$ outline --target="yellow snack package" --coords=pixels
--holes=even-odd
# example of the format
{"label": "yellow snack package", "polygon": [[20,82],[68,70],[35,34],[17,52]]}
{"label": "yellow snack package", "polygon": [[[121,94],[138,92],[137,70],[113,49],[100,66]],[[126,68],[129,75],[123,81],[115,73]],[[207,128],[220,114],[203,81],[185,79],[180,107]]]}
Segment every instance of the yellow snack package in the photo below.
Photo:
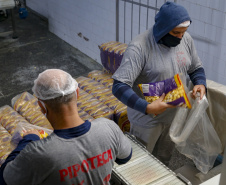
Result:
{"label": "yellow snack package", "polygon": [[152,83],[144,84],[139,84],[138,86],[142,92],[147,102],[151,103],[156,100],[159,99],[162,94],[165,93],[165,97],[163,101],[169,104],[177,106],[185,107],[190,109],[191,108],[191,104],[187,95],[187,92],[186,87],[183,83],[179,74],[177,74],[172,77],[163,81],[156,82]]}

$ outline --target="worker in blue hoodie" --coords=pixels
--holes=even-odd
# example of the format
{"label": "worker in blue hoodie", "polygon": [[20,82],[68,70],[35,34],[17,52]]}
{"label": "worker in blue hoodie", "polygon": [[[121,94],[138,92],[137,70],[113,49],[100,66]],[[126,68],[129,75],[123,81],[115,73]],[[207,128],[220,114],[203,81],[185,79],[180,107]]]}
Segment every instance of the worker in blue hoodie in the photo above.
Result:
{"label": "worker in blue hoodie", "polygon": [[122,102],[128,106],[127,114],[131,124],[130,132],[136,136],[147,144],[147,149],[168,166],[174,147],[174,145],[169,136],[169,129],[176,112],[177,108],[162,101],[165,95],[164,94],[157,100],[149,104],[144,98],[137,84],[144,84],[161,81],[170,78],[176,74],[179,73],[189,76],[194,86],[193,91],[194,96],[198,91],[201,95],[201,100],[206,91],[206,79],[204,70],[201,62],[197,54],[193,40],[190,35],[186,32],[192,21],[186,9],[180,5],[172,2],[167,2],[163,4],[155,18],[155,23],[153,27],[142,34],[138,35],[135,39],[132,40],[124,54],[121,64],[113,76],[114,82],[112,90],[113,94]]}

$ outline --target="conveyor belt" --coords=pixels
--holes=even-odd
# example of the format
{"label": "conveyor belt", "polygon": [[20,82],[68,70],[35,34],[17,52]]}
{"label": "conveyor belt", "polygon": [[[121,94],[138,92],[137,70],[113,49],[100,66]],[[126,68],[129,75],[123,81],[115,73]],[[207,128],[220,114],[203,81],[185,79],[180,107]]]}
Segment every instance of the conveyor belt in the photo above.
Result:
{"label": "conveyor belt", "polygon": [[119,183],[117,184],[134,185],[184,185],[188,184],[191,185],[191,183],[186,179],[180,175],[179,174],[180,178],[172,171],[168,168],[162,163],[148,152],[134,137],[128,134],[125,134],[129,139],[131,143],[133,150],[133,154],[131,160],[127,163],[123,165],[117,165],[115,162],[112,175],[112,179],[114,179]]}

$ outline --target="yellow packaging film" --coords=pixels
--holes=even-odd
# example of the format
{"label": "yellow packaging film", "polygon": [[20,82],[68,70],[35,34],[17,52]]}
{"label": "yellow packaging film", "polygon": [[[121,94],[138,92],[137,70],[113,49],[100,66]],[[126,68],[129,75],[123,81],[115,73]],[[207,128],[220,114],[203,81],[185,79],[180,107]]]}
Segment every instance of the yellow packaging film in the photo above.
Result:
{"label": "yellow packaging film", "polygon": [[6,105],[0,108],[0,123],[11,135],[13,134],[18,123],[22,122],[23,123],[28,123],[25,119],[9,106],[7,105]]}
{"label": "yellow packaging film", "polygon": [[15,131],[12,135],[12,138],[11,143],[15,145],[17,145],[19,142],[24,136],[24,135],[28,133],[29,134],[33,133],[35,134],[39,133],[39,135],[41,139],[45,138],[53,132],[52,130],[45,128],[34,125],[27,123],[18,123],[17,127],[16,127]]}
{"label": "yellow packaging film", "polygon": [[121,110],[119,109],[116,113],[116,114],[118,117],[117,121],[119,126],[123,132],[130,132],[130,123],[128,119],[127,113],[127,109],[121,109]]}
{"label": "yellow packaging film", "polygon": [[98,70],[94,70],[90,72],[89,72],[87,76],[92,79],[96,78],[94,77],[97,76],[98,76],[105,73],[106,72]]}
{"label": "yellow packaging film", "polygon": [[84,120],[89,120],[91,122],[94,118],[86,112],[79,108],[78,109],[78,113],[81,119]]}
{"label": "yellow packaging film", "polygon": [[97,98],[98,99],[101,97],[105,97],[106,99],[107,95],[108,97],[111,92],[111,90],[105,87],[106,88],[100,89],[93,89],[95,90],[90,89],[90,94]]}
{"label": "yellow packaging film", "polygon": [[[84,88],[85,91],[89,93],[93,96],[97,98],[98,100],[90,102],[88,98],[86,99],[82,99],[78,100],[79,104],[79,107],[84,110],[88,113],[93,117],[96,118],[101,117],[105,117],[111,119],[113,119],[120,127],[122,129],[125,131],[129,131],[129,123],[127,115],[127,106],[126,106],[117,99],[112,93],[111,89],[101,86],[98,84],[96,84],[97,81],[94,82],[89,80],[85,80],[83,77],[79,87]],[[96,76],[95,79],[96,80],[102,81],[101,77],[98,76],[98,79]],[[112,84],[113,83],[113,79],[105,79],[105,77],[104,76],[103,81],[107,80],[111,80]],[[82,93],[84,97],[85,95],[84,90]],[[103,108],[105,107],[109,109],[107,109]],[[96,85],[91,85],[94,84]],[[100,102],[102,103],[97,103]]]}
{"label": "yellow packaging film", "polygon": [[41,109],[38,104],[38,99],[29,93],[27,92],[25,92],[16,96],[12,99],[12,105],[15,110],[21,115],[30,123],[34,125],[40,126],[45,128],[53,130],[52,126],[46,118],[41,111]]}
{"label": "yellow packaging film", "polygon": [[12,137],[9,133],[4,127],[0,125],[0,161],[0,165],[2,164],[1,162],[5,162],[4,161],[10,152],[13,151],[15,147],[13,145],[12,146],[10,142]]}
{"label": "yellow packaging film", "polygon": [[103,51],[107,51],[106,50],[110,52],[114,50],[114,48],[115,48],[119,47],[117,46],[121,44],[120,42],[114,42],[116,43],[106,44],[103,48],[102,46]]}
{"label": "yellow packaging film", "polygon": [[115,41],[109,41],[111,42],[104,43],[100,45],[100,49],[102,49],[104,51],[108,50],[109,47],[112,47],[119,44],[119,42]]}
{"label": "yellow packaging film", "polygon": [[[123,43],[117,47],[114,51],[114,53],[118,54],[119,52],[121,52],[121,51],[126,49],[128,45],[124,43]],[[121,54],[123,53],[120,53]]]}
{"label": "yellow packaging film", "polygon": [[116,99],[114,95],[111,93],[107,94],[105,95],[107,96],[102,96],[98,97],[98,100],[102,102],[107,105],[109,105],[105,102],[114,101]]}
{"label": "yellow packaging film", "polygon": [[102,84],[106,87],[110,89],[112,88],[113,82],[114,80],[112,78],[112,74],[105,71],[101,71],[96,70],[92,71],[88,74],[88,77],[96,81],[101,83]]}
{"label": "yellow packaging film", "polygon": [[6,145],[8,146],[4,147],[4,149],[0,151],[0,166],[4,163],[9,154],[15,149],[15,146],[11,145]]}
{"label": "yellow packaging film", "polygon": [[91,71],[88,75],[88,77],[94,80],[98,81],[104,78],[104,79],[109,78],[113,77],[111,76],[113,75],[106,71],[93,70],[95,71]]}

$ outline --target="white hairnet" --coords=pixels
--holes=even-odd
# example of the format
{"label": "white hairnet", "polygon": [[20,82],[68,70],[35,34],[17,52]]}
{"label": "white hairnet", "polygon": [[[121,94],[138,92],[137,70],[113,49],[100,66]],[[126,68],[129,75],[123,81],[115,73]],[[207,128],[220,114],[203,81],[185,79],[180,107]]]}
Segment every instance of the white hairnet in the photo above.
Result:
{"label": "white hairnet", "polygon": [[59,69],[49,69],[39,74],[38,78],[34,81],[34,85],[32,89],[33,92],[36,97],[42,100],[47,100],[66,95],[70,94],[76,91],[78,87],[78,84],[76,80],[72,78],[72,76],[66,72]]}
{"label": "white hairnet", "polygon": [[191,23],[191,21],[186,21],[182,23],[175,27],[188,27]]}

